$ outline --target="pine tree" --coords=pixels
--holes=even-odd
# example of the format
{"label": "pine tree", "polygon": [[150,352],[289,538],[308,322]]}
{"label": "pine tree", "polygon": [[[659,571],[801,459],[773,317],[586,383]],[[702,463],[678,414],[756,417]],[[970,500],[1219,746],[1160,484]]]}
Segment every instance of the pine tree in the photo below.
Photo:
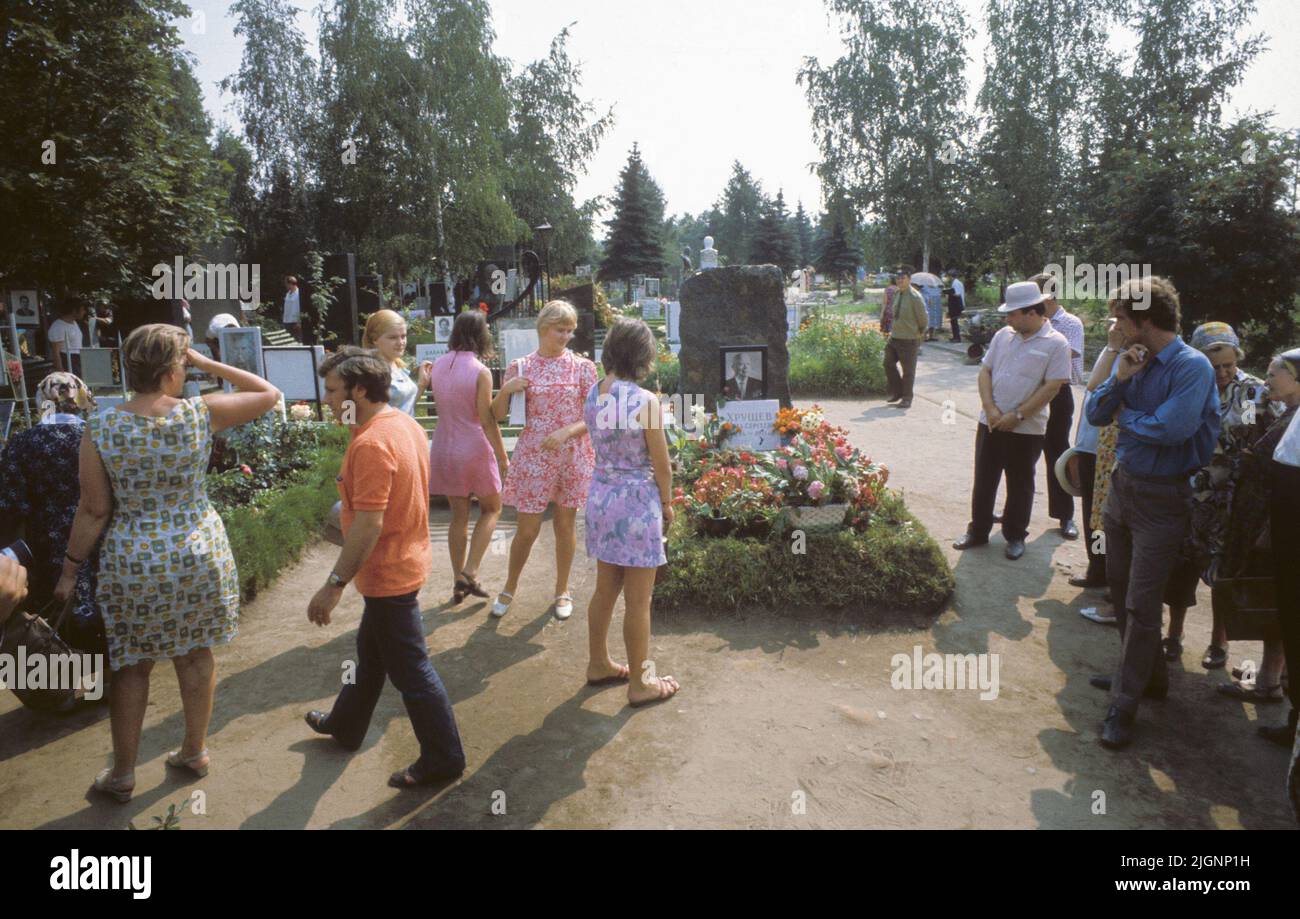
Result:
{"label": "pine tree", "polygon": [[850,234],[842,218],[827,215],[826,219],[829,229],[824,235],[822,245],[815,262],[817,270],[835,279],[838,293],[845,278],[852,277],[860,261],[860,257],[850,238]]}
{"label": "pine tree", "polygon": [[797,255],[798,267],[802,268],[808,266],[815,257],[814,238],[814,231],[810,220],[800,200],[791,221],[797,244]]}
{"label": "pine tree", "polygon": [[643,163],[638,146],[634,143],[626,165],[620,173],[619,184],[614,197],[614,215],[606,224],[609,231],[605,244],[604,258],[598,273],[598,279],[604,281],[626,280],[636,273],[660,277],[664,272],[662,233],[664,222],[664,197]]}
{"label": "pine tree", "polygon": [[744,265],[753,261],[751,251],[752,241],[764,208],[764,198],[761,188],[739,161],[734,161],[732,174],[715,209],[719,216],[716,227],[715,244],[724,263],[730,265]]}
{"label": "pine tree", "polygon": [[784,202],[783,192],[779,191],[777,197],[768,203],[759,219],[751,247],[751,261],[756,264],[775,264],[785,273],[789,273],[796,267],[798,260],[798,241],[791,228],[790,218]]}

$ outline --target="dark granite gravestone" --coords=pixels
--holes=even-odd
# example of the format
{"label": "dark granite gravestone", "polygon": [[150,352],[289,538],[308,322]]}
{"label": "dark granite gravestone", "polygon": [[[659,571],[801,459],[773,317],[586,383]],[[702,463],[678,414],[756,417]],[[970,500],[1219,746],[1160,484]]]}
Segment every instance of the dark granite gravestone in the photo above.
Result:
{"label": "dark granite gravestone", "polygon": [[704,394],[706,410],[714,412],[721,389],[721,367],[719,349],[726,346],[763,345],[767,347],[766,398],[779,400],[783,407],[791,407],[788,374],[787,325],[782,272],[775,265],[725,267],[698,273],[683,282],[680,292],[681,386],[682,393]]}
{"label": "dark granite gravestone", "polygon": [[590,283],[557,292],[553,299],[565,300],[576,309],[578,319],[575,334],[568,347],[572,350],[594,360],[595,333],[594,288]]}

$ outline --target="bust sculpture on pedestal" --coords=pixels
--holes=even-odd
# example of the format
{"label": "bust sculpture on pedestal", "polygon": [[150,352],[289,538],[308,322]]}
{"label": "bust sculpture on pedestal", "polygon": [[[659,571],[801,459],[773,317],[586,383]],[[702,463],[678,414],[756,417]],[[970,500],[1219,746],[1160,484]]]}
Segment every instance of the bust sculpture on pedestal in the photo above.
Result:
{"label": "bust sculpture on pedestal", "polygon": [[714,239],[711,235],[704,238],[704,248],[700,251],[699,258],[699,264],[700,270],[704,270],[715,269],[719,267],[718,256],[717,250],[713,248]]}

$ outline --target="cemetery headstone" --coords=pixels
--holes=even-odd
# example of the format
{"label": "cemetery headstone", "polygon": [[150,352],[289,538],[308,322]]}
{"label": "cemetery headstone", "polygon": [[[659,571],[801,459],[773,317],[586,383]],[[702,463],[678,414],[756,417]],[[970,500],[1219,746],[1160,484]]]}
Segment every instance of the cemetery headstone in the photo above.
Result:
{"label": "cemetery headstone", "polygon": [[713,411],[721,392],[720,349],[746,345],[767,346],[766,396],[790,408],[787,320],[782,274],[778,267],[768,266],[733,266],[696,274],[683,283],[680,296],[681,384],[683,392],[704,395],[706,409]]}

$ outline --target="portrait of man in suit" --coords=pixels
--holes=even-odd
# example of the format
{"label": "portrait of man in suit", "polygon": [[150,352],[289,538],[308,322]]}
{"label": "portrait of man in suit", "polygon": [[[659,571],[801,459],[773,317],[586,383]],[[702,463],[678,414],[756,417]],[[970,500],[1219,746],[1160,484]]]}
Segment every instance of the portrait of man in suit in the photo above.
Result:
{"label": "portrait of man in suit", "polygon": [[724,352],[724,376],[722,390],[724,397],[729,400],[751,400],[765,398],[764,369],[764,354],[762,350]]}

